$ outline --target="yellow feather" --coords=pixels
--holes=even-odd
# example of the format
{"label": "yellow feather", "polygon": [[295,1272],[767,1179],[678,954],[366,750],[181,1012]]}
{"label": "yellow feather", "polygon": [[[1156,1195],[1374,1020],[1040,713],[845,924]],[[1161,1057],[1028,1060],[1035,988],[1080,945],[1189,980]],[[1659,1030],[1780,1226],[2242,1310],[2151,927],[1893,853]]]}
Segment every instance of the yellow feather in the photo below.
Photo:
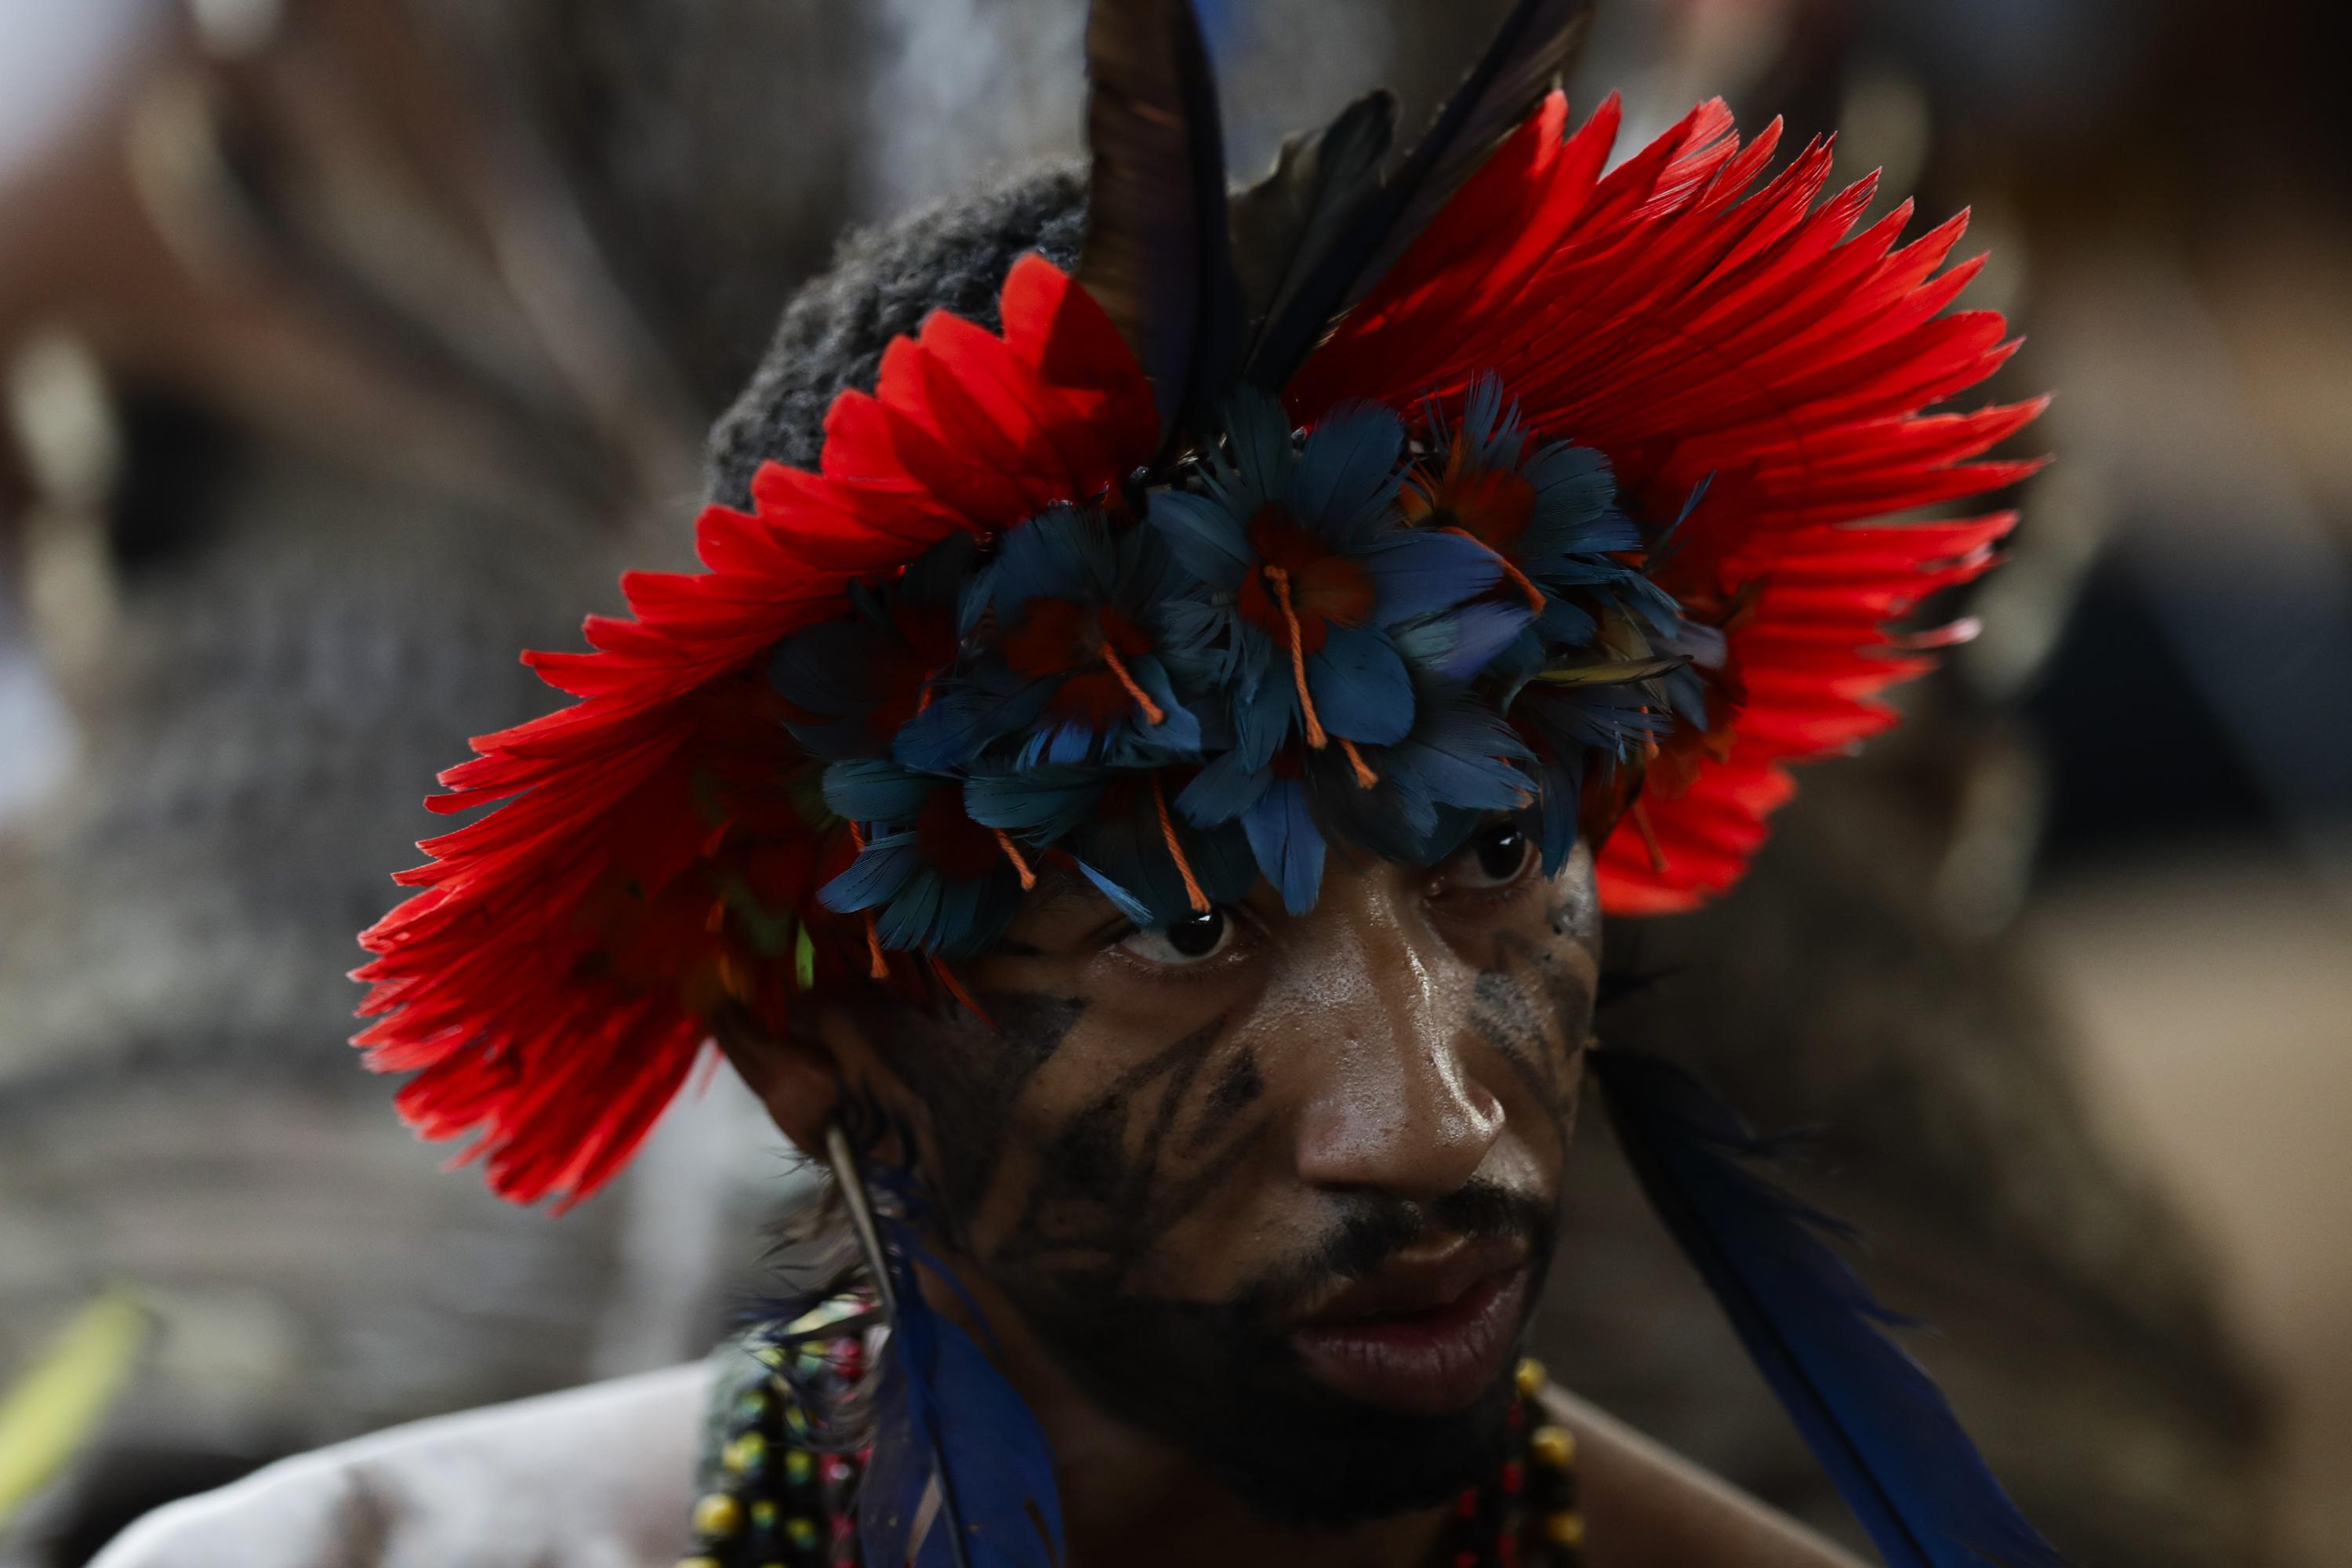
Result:
{"label": "yellow feather", "polygon": [[149,1321],[143,1310],[125,1293],[113,1291],[86,1307],[0,1402],[0,1527],[5,1527],[22,1507],[54,1479],[89,1439],[132,1370],[147,1336]]}

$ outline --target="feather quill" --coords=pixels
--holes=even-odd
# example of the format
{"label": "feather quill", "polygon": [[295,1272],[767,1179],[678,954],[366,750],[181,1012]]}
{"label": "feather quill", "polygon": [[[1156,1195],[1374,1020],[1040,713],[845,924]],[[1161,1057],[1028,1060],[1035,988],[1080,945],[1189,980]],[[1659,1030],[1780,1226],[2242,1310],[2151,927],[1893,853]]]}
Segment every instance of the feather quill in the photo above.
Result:
{"label": "feather quill", "polygon": [[1568,71],[1589,29],[1592,0],[1518,0],[1479,60],[1394,174],[1370,195],[1354,203],[1309,270],[1256,335],[1252,350],[1250,379],[1278,390],[1304,361],[1335,317],[1366,294],[1500,141],[1529,114]]}
{"label": "feather quill", "polygon": [[[906,1219],[878,1211],[869,1200],[857,1157],[846,1132],[836,1124],[826,1132],[827,1152],[890,1327],[890,1344],[876,1402],[876,1437],[858,1500],[860,1544],[866,1563],[918,1568],[1059,1568],[1065,1543],[1050,1444],[1025,1404],[968,1332],[929,1305],[915,1273],[919,1261],[960,1290],[952,1275],[930,1261]],[[936,1517],[927,1505],[936,1488]]]}
{"label": "feather quill", "polygon": [[1587,1058],[1604,1092],[1612,1123],[1644,1191],[1727,1314],[1741,1341],[1891,1568],[2058,1568],[2063,1562],[2008,1499],[1927,1373],[1883,1331],[1904,1321],[1884,1309],[1822,1237],[1845,1237],[1851,1229],[1773,1186],[1741,1162],[1773,1150],[1687,1073],[1655,1056],[1597,1048]]}
{"label": "feather quill", "polygon": [[1226,175],[1213,76],[1191,0],[1094,0],[1086,31],[1089,82],[1087,132],[1091,158],[1087,227],[1075,275],[1117,325],[1153,386],[1160,416],[1163,453],[1223,404],[1236,374],[1244,326],[1226,224]]}

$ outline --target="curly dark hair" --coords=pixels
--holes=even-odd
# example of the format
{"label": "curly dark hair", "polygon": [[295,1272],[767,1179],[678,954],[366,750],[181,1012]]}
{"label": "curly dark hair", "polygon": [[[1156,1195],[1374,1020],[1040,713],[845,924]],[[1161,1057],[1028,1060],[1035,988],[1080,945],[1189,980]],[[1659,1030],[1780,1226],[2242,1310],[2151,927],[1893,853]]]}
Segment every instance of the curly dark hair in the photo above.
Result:
{"label": "curly dark hair", "polygon": [[1076,165],[1039,169],[972,195],[956,197],[882,227],[854,233],[842,243],[832,268],[805,284],[793,296],[750,384],[713,428],[708,449],[710,498],[737,507],[747,503],[751,478],[763,460],[814,469],[820,458],[825,414],[836,395],[851,386],[871,391],[885,348],[898,336],[915,332],[930,311],[942,308],[993,330],[999,326],[998,292],[1015,258],[1034,250],[1065,269],[1075,264],[1086,213],[1085,174]]}

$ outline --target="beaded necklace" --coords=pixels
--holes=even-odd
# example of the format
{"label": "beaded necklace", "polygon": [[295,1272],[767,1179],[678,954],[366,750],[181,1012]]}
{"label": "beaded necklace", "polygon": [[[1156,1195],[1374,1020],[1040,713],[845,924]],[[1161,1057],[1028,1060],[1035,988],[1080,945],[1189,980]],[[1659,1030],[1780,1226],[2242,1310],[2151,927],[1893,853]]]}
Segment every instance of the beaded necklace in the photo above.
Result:
{"label": "beaded necklace", "polygon": [[[864,1568],[856,1537],[856,1494],[866,1454],[826,1452],[811,1424],[802,1389],[831,1401],[854,1389],[870,1368],[870,1352],[861,1336],[847,1332],[840,1337],[754,1350],[751,1357],[731,1356],[714,1397],[691,1522],[696,1545],[678,1568]],[[1516,1395],[1507,1411],[1512,1453],[1492,1478],[1460,1493],[1444,1525],[1434,1561],[1439,1568],[1581,1568],[1584,1531],[1573,1467],[1575,1438],[1566,1427],[1540,1420],[1544,1368],[1529,1359],[1516,1369]]]}

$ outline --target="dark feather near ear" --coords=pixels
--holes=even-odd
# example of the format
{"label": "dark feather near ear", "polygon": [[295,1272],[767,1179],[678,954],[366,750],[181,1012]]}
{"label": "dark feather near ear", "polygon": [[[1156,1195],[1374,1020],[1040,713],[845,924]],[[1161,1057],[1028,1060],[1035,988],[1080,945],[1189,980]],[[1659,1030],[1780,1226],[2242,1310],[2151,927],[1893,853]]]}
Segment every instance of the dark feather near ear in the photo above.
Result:
{"label": "dark feather near ear", "polygon": [[1486,52],[1392,177],[1372,196],[1358,204],[1278,314],[1270,318],[1255,337],[1249,375],[1255,384],[1276,389],[1288,381],[1337,316],[1366,294],[1497,143],[1525,119],[1565,75],[1589,30],[1592,0],[1520,0],[1502,25]]}
{"label": "dark feather near ear", "polygon": [[1075,275],[1117,324],[1155,388],[1164,449],[1226,399],[1237,372],[1244,321],[1226,228],[1226,177],[1214,81],[1191,0],[1096,0],[1089,12],[1087,38],[1090,86],[1087,128],[1092,158],[1087,228]]}
{"label": "dark feather near ear", "polygon": [[1356,100],[1318,133],[1287,138],[1267,176],[1231,196],[1228,219],[1244,310],[1253,330],[1242,362],[1243,379],[1271,385],[1256,372],[1267,326],[1287,315],[1301,289],[1330,258],[1332,247],[1349,233],[1353,221],[1381,192],[1381,170],[1392,142],[1397,105],[1391,94],[1379,89]]}
{"label": "dark feather near ear", "polygon": [[1751,1162],[1775,1151],[1681,1068],[1647,1054],[1601,1047],[1586,1055],[1626,1154],[1648,1197],[1719,1302],[1758,1367],[1891,1568],[2063,1568],[2063,1560],[2008,1499],[1927,1373],[1882,1331],[1899,1320],[1881,1306],[1824,1238],[1850,1236],[1848,1229],[1759,1176]]}

